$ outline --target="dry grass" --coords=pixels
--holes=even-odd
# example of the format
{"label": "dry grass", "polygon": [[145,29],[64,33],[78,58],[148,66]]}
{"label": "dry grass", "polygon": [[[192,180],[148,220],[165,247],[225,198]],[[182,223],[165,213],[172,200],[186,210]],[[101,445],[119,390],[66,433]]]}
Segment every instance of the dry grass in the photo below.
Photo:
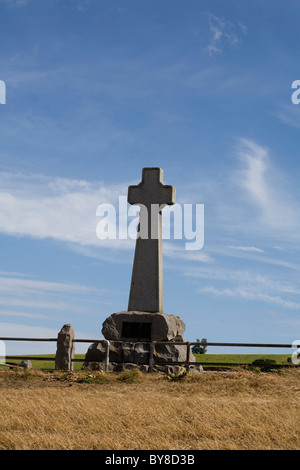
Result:
{"label": "dry grass", "polygon": [[[15,449],[61,449],[144,450],[251,449],[263,449],[294,450],[299,449],[300,439],[299,400],[300,387],[299,370],[259,374],[243,370],[228,374],[208,373],[186,376],[181,382],[165,381],[161,375],[143,374],[133,377],[135,383],[130,383],[131,376],[99,373],[89,377],[82,373],[70,374],[33,372],[29,376],[11,371],[0,371],[1,410],[0,427],[0,450]],[[91,385],[82,382],[94,381]]]}

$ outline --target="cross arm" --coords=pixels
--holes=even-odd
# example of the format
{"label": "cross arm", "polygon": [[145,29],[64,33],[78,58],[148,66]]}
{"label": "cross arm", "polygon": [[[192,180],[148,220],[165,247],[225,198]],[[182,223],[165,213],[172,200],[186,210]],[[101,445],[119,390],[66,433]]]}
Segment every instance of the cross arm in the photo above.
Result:
{"label": "cross arm", "polygon": [[158,168],[143,168],[142,181],[137,185],[129,186],[128,191],[128,202],[131,204],[142,204],[149,206],[152,204],[167,205],[171,205],[175,204],[175,188],[172,186],[163,184],[163,173],[162,169]]}

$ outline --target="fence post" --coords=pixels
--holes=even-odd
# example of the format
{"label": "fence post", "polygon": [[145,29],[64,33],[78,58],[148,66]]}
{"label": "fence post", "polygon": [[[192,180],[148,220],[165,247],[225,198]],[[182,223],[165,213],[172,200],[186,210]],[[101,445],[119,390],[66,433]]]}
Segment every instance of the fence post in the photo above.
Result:
{"label": "fence post", "polygon": [[109,366],[109,354],[110,342],[107,340],[105,340],[106,344],[106,348],[105,365],[105,372],[108,372]]}
{"label": "fence post", "polygon": [[57,341],[57,348],[55,360],[55,368],[59,370],[68,370],[72,371],[74,367],[72,359],[74,359],[75,349],[74,341],[75,335],[73,328],[71,324],[65,324],[62,328],[58,334]]}
{"label": "fence post", "polygon": [[187,342],[186,344],[187,348],[186,355],[186,371],[189,372],[190,364],[189,365],[190,357],[190,342]]}
{"label": "fence post", "polygon": [[149,361],[149,372],[153,372],[154,355],[154,353],[156,341],[152,341],[150,344],[150,348]]}

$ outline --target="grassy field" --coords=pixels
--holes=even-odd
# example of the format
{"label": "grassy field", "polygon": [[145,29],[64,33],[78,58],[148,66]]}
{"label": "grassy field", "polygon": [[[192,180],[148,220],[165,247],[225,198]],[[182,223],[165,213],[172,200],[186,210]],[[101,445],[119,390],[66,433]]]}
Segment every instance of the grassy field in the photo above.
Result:
{"label": "grassy field", "polygon": [[[286,364],[287,360],[291,358],[291,354],[272,354],[268,355],[264,354],[207,354],[201,355],[197,354],[196,359],[205,367],[206,362],[230,363],[241,363],[250,364],[254,361],[260,359],[271,360],[276,362],[276,364]],[[32,361],[33,369],[55,369],[54,355],[48,354],[50,355],[43,355],[43,357],[49,357],[49,359],[54,359],[51,361],[40,361],[38,360]],[[84,359],[84,355],[75,355],[75,359],[82,359],[82,362],[74,362],[74,370],[80,370],[82,366]],[[10,363],[19,364],[21,360],[14,360],[9,360]],[[40,356],[36,356],[37,358]]]}
{"label": "grassy field", "polygon": [[185,375],[179,380],[159,374],[143,374],[135,370],[122,373],[91,373],[80,371],[72,373],[10,370],[0,370],[1,413],[0,418],[0,450],[23,449],[41,450],[46,449],[153,450],[255,450],[298,450],[300,446],[300,421],[299,417],[300,369],[294,369],[266,373],[241,370],[225,374],[211,372]]}

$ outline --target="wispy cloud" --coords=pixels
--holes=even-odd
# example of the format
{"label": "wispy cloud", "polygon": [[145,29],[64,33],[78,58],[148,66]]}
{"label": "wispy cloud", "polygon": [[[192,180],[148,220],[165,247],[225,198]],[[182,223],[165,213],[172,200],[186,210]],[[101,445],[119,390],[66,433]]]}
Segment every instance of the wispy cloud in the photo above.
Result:
{"label": "wispy cloud", "polygon": [[[122,262],[123,258],[116,253],[122,250],[134,250],[135,240],[134,225],[138,220],[138,211],[131,211],[134,207],[127,204],[127,190],[128,184],[105,185],[101,182],[92,182],[62,178],[47,177],[43,175],[28,175],[4,172],[0,173],[0,233],[20,237],[28,237],[36,239],[51,239],[65,243],[71,249],[86,256],[116,262]],[[116,238],[98,239],[96,229],[101,217],[97,215],[97,207],[102,204],[108,204],[114,209],[112,223],[116,224]],[[181,241],[181,247],[171,244],[165,244],[165,256],[208,262],[211,260],[208,254],[204,254],[197,249],[194,253],[184,250],[185,237]],[[190,223],[185,220],[186,225],[192,227],[192,216],[180,212],[180,218],[185,217]],[[163,217],[163,229],[172,225],[167,217]],[[172,226],[165,236],[163,231],[164,238],[173,237]],[[120,195],[124,198],[124,205],[120,208]],[[129,228],[131,230],[130,239],[128,234]],[[193,239],[191,243],[199,242]]]}
{"label": "wispy cloud", "polygon": [[[17,277],[0,276],[0,305],[4,307],[0,311],[0,315],[13,316],[21,316],[29,318],[43,318],[54,319],[52,311],[76,314],[80,313],[84,313],[88,310],[91,312],[99,310],[100,304],[107,302],[114,297],[123,293],[104,289],[100,289],[95,287],[72,283],[55,282],[32,279],[24,279],[24,277],[15,278]],[[105,297],[106,301],[98,301],[102,298]],[[51,311],[51,316],[47,313]]]}
{"label": "wispy cloud", "polygon": [[235,172],[234,179],[236,184],[242,189],[244,197],[248,203],[254,204],[258,211],[260,223],[266,226],[287,231],[299,227],[300,214],[299,209],[299,203],[289,191],[289,189],[285,181],[282,173],[277,170],[271,160],[268,149],[265,148],[251,140],[244,139],[240,139],[237,148],[237,154],[242,165],[240,169]]}
{"label": "wispy cloud", "polygon": [[271,191],[266,180],[266,174],[270,164],[267,150],[252,141],[244,139],[241,139],[238,151],[239,156],[244,165],[244,167],[239,172],[240,180],[240,185],[247,190],[254,200],[256,202],[262,207],[267,209],[269,208],[273,209],[273,200]]}
{"label": "wispy cloud", "polygon": [[294,282],[285,280],[284,274],[272,271],[269,273],[259,274],[257,269],[234,269],[226,264],[222,266],[219,262],[212,265],[208,264],[194,267],[185,268],[184,275],[192,279],[197,283],[197,279],[201,280],[201,287],[198,288],[198,293],[216,297],[231,298],[256,302],[263,302],[277,305],[285,309],[300,309],[300,303],[299,299],[300,293],[300,286],[296,279]]}
{"label": "wispy cloud", "polygon": [[26,236],[38,239],[48,238],[81,245],[104,246],[96,236],[96,227],[99,220],[96,216],[96,209],[100,203],[117,203],[119,195],[126,194],[126,187],[112,186],[106,186],[102,183],[90,183],[86,181],[57,178],[49,178],[37,175],[30,176],[8,173],[0,173],[0,232],[6,234],[17,236]]}
{"label": "wispy cloud", "polygon": [[[105,317],[109,305],[109,310],[113,310],[117,297],[124,298],[123,293],[117,290],[103,289],[76,283],[44,281],[36,279],[26,279],[24,275],[16,278],[15,273],[6,273],[8,275],[0,277],[0,315],[1,319],[0,330],[2,337],[51,337],[56,338],[59,330],[65,323],[70,323],[74,326],[80,324],[80,318],[93,315]],[[42,343],[24,345],[23,343],[7,342],[7,353],[16,354],[31,354],[45,352],[55,352],[56,344],[51,342],[51,351],[48,346]],[[76,337],[89,338],[90,334],[76,332]],[[77,352],[85,352],[87,346],[77,348]],[[29,324],[17,324],[20,320]],[[9,274],[14,274],[12,278]]]}
{"label": "wispy cloud", "polygon": [[49,282],[37,280],[29,280],[21,278],[19,279],[8,277],[0,277],[0,292],[13,293],[20,292],[18,293],[26,292],[30,291],[32,293],[43,292],[43,293],[47,292],[68,293],[72,294],[77,293],[90,293],[96,290],[95,288],[74,284],[61,283],[53,282]]}
{"label": "wispy cloud", "polygon": [[89,9],[92,0],[80,0],[77,6],[77,10],[83,12]]}
{"label": "wispy cloud", "polygon": [[223,51],[224,44],[231,46],[235,46],[241,42],[243,36],[247,34],[247,30],[246,26],[239,22],[235,24],[222,18],[216,16],[212,14],[209,14],[209,23],[211,35],[210,42],[203,50],[210,55],[219,54]]}
{"label": "wispy cloud", "polygon": [[8,7],[10,8],[15,7],[25,6],[32,0],[0,0],[2,4],[4,4]]}
{"label": "wispy cloud", "polygon": [[262,290],[275,291],[283,293],[294,293],[300,296],[300,286],[293,283],[281,280],[275,280],[270,276],[266,274],[263,275],[251,270],[243,269],[237,269],[235,270],[231,268],[218,265],[201,265],[201,266],[185,268],[184,273],[185,276],[216,281],[225,281],[235,284],[244,285],[248,286],[249,284],[259,286]]}
{"label": "wispy cloud", "polygon": [[226,297],[237,298],[245,300],[256,301],[261,301],[278,305],[285,308],[292,309],[300,310],[300,303],[284,299],[278,295],[271,295],[257,290],[252,288],[247,287],[223,288],[217,288],[213,286],[207,286],[198,290],[199,292],[216,296],[221,297]]}
{"label": "wispy cloud", "polygon": [[164,242],[164,256],[169,258],[178,260],[179,258],[183,261],[188,261],[204,263],[211,263],[214,261],[211,255],[200,250],[199,251],[195,251],[183,250],[182,247],[177,246],[170,242]]}
{"label": "wispy cloud", "polygon": [[213,176],[202,174],[197,181],[193,180],[187,185],[182,185],[177,193],[184,196],[183,202],[200,201],[205,204],[205,245],[213,256],[218,255],[226,256],[251,258],[255,261],[281,265],[291,266],[296,261],[283,256],[283,252],[299,246],[300,216],[300,202],[298,187],[293,187],[288,178],[288,169],[284,166],[277,166],[271,150],[250,139],[242,137],[237,138],[228,156],[228,165],[219,172],[215,172]]}
{"label": "wispy cloud", "polygon": [[264,250],[261,249],[253,246],[229,246],[229,248],[236,250],[249,252],[260,253],[264,253]]}
{"label": "wispy cloud", "polygon": [[50,320],[48,319],[53,319],[53,314],[52,316],[43,314],[35,313],[20,311],[12,310],[8,310],[0,309],[0,316],[11,317],[19,317],[35,319],[45,319]]}

